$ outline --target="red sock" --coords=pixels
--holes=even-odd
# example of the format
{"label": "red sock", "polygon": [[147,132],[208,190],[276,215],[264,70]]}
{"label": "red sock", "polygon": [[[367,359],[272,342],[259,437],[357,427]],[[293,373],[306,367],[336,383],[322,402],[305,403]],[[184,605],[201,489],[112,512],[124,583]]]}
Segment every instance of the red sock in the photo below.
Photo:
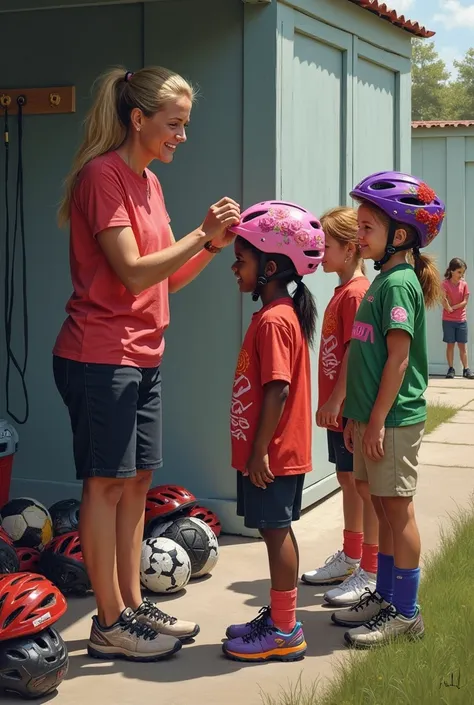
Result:
{"label": "red sock", "polygon": [[378,545],[373,545],[364,543],[362,549],[362,557],[360,565],[362,569],[368,572],[376,574],[378,565]]}
{"label": "red sock", "polygon": [[278,591],[271,589],[271,618],[277,628],[285,634],[291,633],[296,624],[297,587],[290,591]]}
{"label": "red sock", "polygon": [[360,560],[362,555],[363,533],[358,533],[344,530],[343,534],[344,538],[343,543],[343,550],[346,555],[350,558],[356,560]]}

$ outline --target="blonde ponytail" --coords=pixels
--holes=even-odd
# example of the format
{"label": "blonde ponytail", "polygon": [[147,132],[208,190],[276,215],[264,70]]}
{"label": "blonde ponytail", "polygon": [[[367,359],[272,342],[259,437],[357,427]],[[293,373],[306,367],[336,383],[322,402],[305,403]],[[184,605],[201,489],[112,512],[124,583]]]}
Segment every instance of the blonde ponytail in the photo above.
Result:
{"label": "blonde ponytail", "polygon": [[119,147],[126,138],[130,120],[130,114],[134,108],[139,108],[146,117],[150,117],[163,108],[165,103],[184,95],[193,102],[195,98],[194,88],[181,76],[165,68],[159,67],[144,68],[133,74],[126,72],[125,68],[119,67],[110,70],[101,75],[96,82],[98,86],[93,104],[86,117],[84,139],[75,156],[71,170],[65,181],[65,193],[58,211],[58,223],[61,228],[69,222],[71,201],[77,178],[83,167],[93,159]]}

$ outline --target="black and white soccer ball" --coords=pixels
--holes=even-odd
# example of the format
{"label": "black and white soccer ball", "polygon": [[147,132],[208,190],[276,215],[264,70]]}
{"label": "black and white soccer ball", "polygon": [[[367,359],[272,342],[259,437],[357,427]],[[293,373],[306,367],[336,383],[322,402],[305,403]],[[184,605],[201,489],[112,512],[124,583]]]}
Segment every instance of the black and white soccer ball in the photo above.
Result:
{"label": "black and white soccer ball", "polygon": [[182,547],[188,553],[191,563],[191,575],[193,576],[197,573],[202,570],[208,559],[210,550],[209,547],[207,527],[203,529],[202,522],[196,522],[189,517],[183,517],[174,520],[171,524],[161,535],[174,541]]}
{"label": "black and white soccer ball", "polygon": [[60,500],[51,506],[49,510],[53,525],[53,532],[55,536],[57,536],[79,530],[79,524],[80,502],[76,499],[72,498],[70,499]]}
{"label": "black and white soccer ball", "polygon": [[33,548],[41,550],[51,541],[53,533],[51,516],[45,506],[36,500],[26,497],[11,499],[2,508],[0,512],[0,522],[2,527],[11,538],[15,546]]}
{"label": "black and white soccer ball", "polygon": [[192,574],[192,578],[198,578],[210,574],[217,564],[219,557],[219,546],[217,537],[211,528],[202,520],[196,517],[190,517],[191,521],[198,523],[206,531],[208,544],[207,543],[208,551],[208,558],[202,569]]}
{"label": "black and white soccer ball", "polygon": [[153,592],[162,594],[178,592],[186,586],[191,576],[191,564],[189,556],[182,547],[170,539],[162,537],[145,539],[142,544],[140,575],[143,586]]}

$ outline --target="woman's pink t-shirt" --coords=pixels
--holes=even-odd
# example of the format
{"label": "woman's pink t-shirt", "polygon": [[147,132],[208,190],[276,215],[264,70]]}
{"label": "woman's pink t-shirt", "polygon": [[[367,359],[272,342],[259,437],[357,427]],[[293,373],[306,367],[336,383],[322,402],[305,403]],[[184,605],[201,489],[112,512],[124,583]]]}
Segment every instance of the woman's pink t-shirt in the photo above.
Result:
{"label": "woman's pink t-shirt", "polygon": [[[466,297],[470,294],[467,282],[465,280],[461,280],[458,284],[454,284],[451,280],[445,279],[442,283],[442,287],[448,299],[448,303],[452,306],[459,304],[464,301]],[[451,312],[443,309],[443,320],[448,321],[462,322],[466,320],[466,307],[464,307]]]}
{"label": "woman's pink t-shirt", "polygon": [[148,367],[158,366],[161,362],[164,350],[164,333],[169,324],[168,280],[163,281],[135,296],[128,291],[110,266],[97,240],[97,234],[110,227],[129,226],[133,230],[141,257],[159,251],[171,245],[169,221],[160,184],[156,176],[147,169],[143,176],[136,174],[116,152],[110,152],[91,161],[82,169],[73,193],[70,222],[70,262],[73,293],[66,306],[67,317],[58,336],[53,351],[55,355],[81,362]]}

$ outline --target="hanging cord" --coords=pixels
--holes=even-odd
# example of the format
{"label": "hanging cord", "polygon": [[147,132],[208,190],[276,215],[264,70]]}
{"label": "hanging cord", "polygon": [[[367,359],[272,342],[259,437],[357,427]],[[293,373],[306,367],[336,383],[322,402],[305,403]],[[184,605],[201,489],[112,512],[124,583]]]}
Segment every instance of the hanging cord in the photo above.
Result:
{"label": "hanging cord", "polygon": [[[9,177],[9,160],[8,115],[5,109],[5,149],[6,153],[5,168],[5,199],[6,221],[5,268],[5,332],[7,353],[6,370],[6,397],[7,413],[19,424],[24,424],[29,418],[29,398],[25,379],[28,359],[28,315],[27,292],[26,248],[24,212],[23,163],[23,107],[26,101],[22,95],[17,98],[18,108],[18,160],[16,186],[15,213],[12,248],[10,253]],[[18,235],[20,229],[20,235],[22,279],[24,356],[23,364],[20,364],[12,348],[12,325],[15,296],[15,269]],[[24,415],[21,419],[10,408],[10,385],[11,363],[19,373],[25,402],[25,410]]]}

